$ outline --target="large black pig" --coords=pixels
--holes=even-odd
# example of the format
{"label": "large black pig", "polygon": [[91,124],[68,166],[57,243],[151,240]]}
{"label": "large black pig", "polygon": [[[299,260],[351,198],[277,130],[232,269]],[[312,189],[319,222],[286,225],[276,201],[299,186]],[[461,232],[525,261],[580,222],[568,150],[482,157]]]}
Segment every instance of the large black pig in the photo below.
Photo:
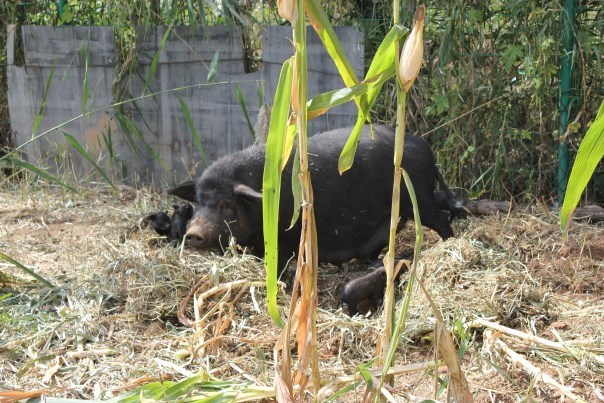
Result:
{"label": "large black pig", "polygon": [[[368,127],[364,128],[360,138],[354,163],[351,169],[340,176],[338,170],[338,157],[352,129],[346,127],[318,134],[308,139],[309,166],[314,192],[314,203],[318,240],[319,261],[339,264],[354,259],[375,259],[388,241],[393,174],[394,129],[375,125],[372,139]],[[248,247],[256,256],[263,256],[264,252],[261,190],[264,165],[265,145],[257,145],[224,157],[207,168],[196,182],[187,182],[170,189],[168,193],[196,203],[195,214],[187,229],[188,242],[203,249],[216,248],[227,245],[229,236],[234,236],[240,245]],[[436,231],[444,239],[454,236],[446,213],[439,208],[452,210],[459,204],[442,179],[436,167],[431,149],[423,139],[409,135],[405,137],[403,167],[410,175],[417,197],[422,224]],[[294,203],[291,191],[292,155],[283,173],[279,223],[279,266],[282,270],[286,262],[298,249],[300,233],[300,219],[294,228],[286,230],[290,224]],[[411,202],[403,182],[401,189],[400,225],[413,216]],[[438,181],[440,189],[439,200],[435,201],[435,189]]]}

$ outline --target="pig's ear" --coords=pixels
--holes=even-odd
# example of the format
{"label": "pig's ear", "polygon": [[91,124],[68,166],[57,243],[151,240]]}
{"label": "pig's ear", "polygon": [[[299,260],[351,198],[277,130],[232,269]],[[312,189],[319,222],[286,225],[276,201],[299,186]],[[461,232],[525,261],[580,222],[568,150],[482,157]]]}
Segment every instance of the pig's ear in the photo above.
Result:
{"label": "pig's ear", "polygon": [[234,186],[233,190],[235,195],[240,196],[244,196],[253,199],[262,199],[262,193],[259,192],[246,185],[242,184],[238,184]]}
{"label": "pig's ear", "polygon": [[187,201],[195,203],[196,202],[195,195],[196,197],[195,185],[195,181],[187,181],[168,189],[167,194],[176,196]]}

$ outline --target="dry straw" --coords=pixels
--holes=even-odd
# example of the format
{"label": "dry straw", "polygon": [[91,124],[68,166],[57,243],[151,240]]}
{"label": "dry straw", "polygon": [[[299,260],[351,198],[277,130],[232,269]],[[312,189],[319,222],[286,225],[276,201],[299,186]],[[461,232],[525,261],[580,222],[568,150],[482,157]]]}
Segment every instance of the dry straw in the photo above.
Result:
{"label": "dry straw", "polygon": [[[4,319],[0,330],[1,380],[6,388],[29,391],[38,390],[56,396],[106,398],[136,386],[160,379],[179,380],[202,371],[219,379],[264,386],[273,385],[272,351],[279,333],[266,312],[263,265],[257,258],[228,248],[225,256],[177,249],[164,242],[144,226],[144,215],[170,203],[149,193],[121,189],[117,194],[100,187],[76,202],[56,189],[27,189],[0,193],[0,247],[3,252],[59,285],[53,291],[34,284],[3,284],[1,289],[12,294],[1,303],[10,320]],[[569,244],[563,245],[554,217],[542,212],[522,213],[456,222],[457,238],[442,242],[433,234],[428,234],[419,266],[420,277],[450,327],[459,321],[468,333],[468,348],[462,365],[474,395],[487,398],[500,389],[521,399],[531,395],[537,402],[556,388],[545,383],[532,384],[506,364],[510,355],[498,347],[487,354],[481,350],[480,335],[485,326],[504,333],[504,344],[536,367],[545,370],[552,379],[586,401],[597,401],[598,385],[603,385],[602,354],[604,309],[601,299],[604,262],[597,257],[601,227],[576,222],[571,228]],[[320,393],[327,394],[349,384],[360,364],[372,361],[383,322],[379,315],[350,318],[336,308],[342,283],[366,272],[322,265],[319,280],[321,300],[317,318],[318,344],[322,378],[328,381]],[[422,348],[421,341],[434,330],[434,319],[425,297],[415,290],[406,333],[395,363],[395,387],[388,391],[395,398],[431,397],[431,380],[421,375],[432,358],[429,345]],[[4,261],[1,270],[27,282],[28,277]],[[410,249],[411,230],[398,236],[401,250]],[[363,394],[362,381],[358,390],[347,393],[342,401],[350,401]],[[181,304],[190,295],[181,313],[191,326],[180,325],[177,315]],[[284,289],[279,294],[279,306],[286,307],[289,295]],[[509,333],[485,323],[495,323],[528,336]],[[550,343],[536,342],[532,336],[550,339]],[[501,371],[514,379],[515,384],[508,383]],[[498,371],[485,361],[485,357],[498,366]]]}

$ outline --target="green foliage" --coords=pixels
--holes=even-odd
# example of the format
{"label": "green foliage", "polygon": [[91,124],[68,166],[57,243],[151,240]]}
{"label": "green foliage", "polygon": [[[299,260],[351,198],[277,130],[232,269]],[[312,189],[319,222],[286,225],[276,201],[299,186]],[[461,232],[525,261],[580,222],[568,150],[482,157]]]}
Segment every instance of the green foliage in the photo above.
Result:
{"label": "green foliage", "polygon": [[[468,194],[495,199],[507,199],[512,195],[520,202],[534,201],[535,196],[548,201],[555,199],[559,116],[559,73],[560,59],[564,52],[561,41],[563,11],[559,1],[532,2],[520,1],[468,2],[437,0],[427,3],[425,65],[409,96],[410,108],[416,111],[407,117],[408,132],[424,135],[437,152],[437,159],[447,181],[466,189]],[[577,10],[575,27],[575,50],[573,56],[573,102],[569,117],[585,127],[604,94],[604,68],[602,61],[604,14],[601,10],[601,0],[585,0]],[[390,1],[359,2],[357,14],[364,18],[359,21],[366,34],[366,61],[372,58],[377,46],[388,31],[388,23],[381,17],[392,15]],[[394,81],[385,84],[385,90],[379,95],[372,111],[372,121],[395,123]],[[582,132],[570,132],[568,138],[573,153],[582,139]],[[402,25],[409,25],[412,6],[404,2]],[[604,192],[593,185],[589,198],[602,200]]]}
{"label": "green foliage", "polygon": [[263,177],[263,227],[265,251],[265,257],[267,276],[267,307],[273,321],[281,327],[285,326],[278,311],[276,298],[277,294],[278,250],[278,225],[281,179],[281,168],[289,156],[289,152],[284,156],[284,144],[292,90],[292,71],[293,57],[283,64],[275,94],[275,101],[271,116],[268,137],[267,135],[265,165]]}
{"label": "green foliage", "polygon": [[564,201],[560,215],[560,224],[564,234],[566,236],[568,230],[569,220],[588,182],[597,166],[604,157],[604,100],[599,109],[597,116],[595,120],[587,132],[579,148],[570,176]]}
{"label": "green foliage", "polygon": [[3,253],[0,253],[0,260],[4,260],[10,263],[22,271],[28,274],[33,277],[41,283],[50,288],[54,288],[55,286],[47,280],[41,276],[37,274],[32,270],[24,266],[24,265]]}

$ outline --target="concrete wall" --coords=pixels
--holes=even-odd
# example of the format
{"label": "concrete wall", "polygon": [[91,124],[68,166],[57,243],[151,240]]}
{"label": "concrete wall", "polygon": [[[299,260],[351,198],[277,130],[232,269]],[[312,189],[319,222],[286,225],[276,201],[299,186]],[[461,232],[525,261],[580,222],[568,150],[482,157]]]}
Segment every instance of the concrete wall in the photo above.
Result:
{"label": "concrete wall", "polygon": [[[264,28],[262,66],[258,72],[245,74],[241,41],[224,27],[211,27],[205,34],[199,29],[175,27],[159,55],[159,62],[154,77],[145,93],[156,95],[125,104],[119,111],[112,107],[87,115],[45,135],[24,147],[25,157],[29,160],[53,169],[57,167],[67,168],[80,178],[95,174],[87,162],[65,142],[63,131],[75,137],[116,180],[169,185],[199,174],[208,164],[222,156],[250,145],[253,141],[237,95],[237,84],[243,94],[252,125],[260,107],[258,91],[262,90],[266,102],[271,103],[282,63],[292,55],[291,28],[284,25]],[[86,112],[110,105],[117,100],[112,91],[116,73],[117,51],[112,27],[22,27],[25,66],[14,65],[14,32],[9,29],[8,85],[10,118],[17,145],[23,145],[31,139],[35,120],[41,107],[47,85],[48,89],[43,117],[35,134],[41,133]],[[138,73],[125,78],[125,88],[129,98],[141,97],[152,61],[159,49],[166,27],[157,27],[147,30],[137,29]],[[313,30],[308,28],[310,96],[345,86]],[[310,133],[353,124],[356,118],[356,106],[351,103],[335,108],[324,116],[309,122]],[[336,29],[358,76],[363,74],[363,35],[350,26]],[[178,97],[186,103],[207,157],[207,162],[203,162],[183,113]],[[205,83],[212,58],[219,48],[220,56],[214,85],[201,85],[176,92],[165,92],[171,89]],[[82,106],[86,73],[90,93],[88,103]],[[119,119],[120,113],[128,119]]]}

